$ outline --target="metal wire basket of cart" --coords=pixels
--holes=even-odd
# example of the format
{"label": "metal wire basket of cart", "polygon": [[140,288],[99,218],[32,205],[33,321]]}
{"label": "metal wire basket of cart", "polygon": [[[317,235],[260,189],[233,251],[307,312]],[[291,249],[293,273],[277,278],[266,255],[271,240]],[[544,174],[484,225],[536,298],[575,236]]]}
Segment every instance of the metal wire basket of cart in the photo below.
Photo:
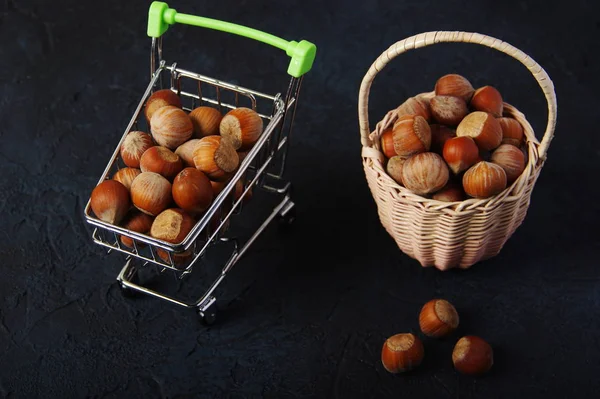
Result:
{"label": "metal wire basket of cart", "polygon": [[[257,113],[263,121],[262,131],[249,150],[239,154],[237,167],[226,178],[219,181],[220,191],[215,191],[209,207],[198,215],[192,215],[193,226],[181,241],[175,242],[127,227],[122,222],[127,216],[109,220],[98,216],[92,205],[93,192],[85,207],[84,213],[86,220],[91,226],[93,242],[106,248],[108,252],[117,252],[124,255],[126,263],[116,278],[123,294],[142,293],[188,308],[196,309],[205,322],[212,323],[215,317],[215,290],[258,237],[275,218],[288,224],[294,219],[294,203],[291,197],[291,183],[284,179],[284,168],[303,76],[311,69],[316,53],[316,46],[308,41],[287,41],[257,30],[226,22],[180,13],[161,2],[153,2],[149,8],[148,35],[151,39],[151,79],[125,131],[96,186],[109,180],[114,180],[117,173],[127,167],[120,150],[129,133],[151,130],[150,122],[145,118],[144,109],[148,99],[158,91],[168,89],[178,97],[181,109],[187,114],[201,106],[215,108],[223,115],[232,110],[242,107],[250,109]],[[163,59],[163,35],[169,26],[176,23],[197,26],[240,35],[266,43],[284,51],[291,59],[287,72],[291,77],[285,94],[266,94],[191,71]],[[202,260],[210,249],[219,243],[228,243],[232,248],[219,272],[211,278],[207,290],[191,302],[146,286],[139,279],[139,271],[151,268],[159,276],[174,275],[177,281],[183,281],[197,268],[202,267]],[[272,211],[257,226],[254,232],[243,241],[228,234],[231,219],[244,217],[247,199],[253,190],[268,193],[276,198]],[[178,208],[172,200],[166,208]],[[137,171],[129,190],[141,173]],[[128,212],[138,211],[134,205],[130,205]],[[152,215],[153,223],[159,216]],[[159,145],[154,139],[153,146]],[[253,207],[263,203],[253,203]]]}

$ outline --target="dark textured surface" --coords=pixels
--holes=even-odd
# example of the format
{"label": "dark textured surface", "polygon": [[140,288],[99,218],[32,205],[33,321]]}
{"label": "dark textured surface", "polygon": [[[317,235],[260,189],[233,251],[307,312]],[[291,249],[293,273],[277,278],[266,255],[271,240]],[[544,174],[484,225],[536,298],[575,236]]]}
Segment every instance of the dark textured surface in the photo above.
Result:
{"label": "dark textured surface", "polygon": [[[597,176],[599,169],[597,38],[600,24],[591,1],[547,2],[458,1],[432,2],[400,1],[170,2],[180,12],[203,15],[249,26],[292,40],[308,39],[318,45],[317,60],[303,87],[288,171],[294,184],[298,215],[294,228],[282,235],[273,225],[259,240],[222,286],[220,324],[204,328],[193,313],[151,298],[122,299],[114,280],[123,262],[119,255],[106,255],[92,243],[81,212],[146,85],[150,40],[144,35],[148,2],[4,0],[0,3],[0,196],[2,277],[0,281],[0,397],[17,398],[143,397],[148,398],[392,398],[596,397],[600,386],[600,286]],[[362,169],[356,108],[359,83],[372,61],[393,42],[427,30],[471,30],[495,36],[525,51],[544,67],[554,81],[559,105],[558,125],[548,161],[537,184],[527,218],[498,256],[467,271],[442,272],[424,268],[400,253],[381,227]],[[376,78],[371,97],[371,124],[409,95],[430,90],[437,76],[458,70],[478,85],[495,84],[509,101],[527,115],[538,135],[545,126],[545,101],[533,78],[516,60],[473,45],[439,45],[400,56]],[[284,90],[286,56],[264,45],[218,33],[177,26],[167,32],[166,57],[199,72],[270,92]],[[426,358],[422,368],[407,375],[393,376],[384,371],[378,358],[383,340],[394,332],[418,331],[417,316],[422,304],[433,297],[445,297],[455,304],[461,315],[460,331],[446,341],[425,340]],[[478,380],[454,373],[449,354],[459,334],[479,334],[493,345],[497,362],[490,374]]]}

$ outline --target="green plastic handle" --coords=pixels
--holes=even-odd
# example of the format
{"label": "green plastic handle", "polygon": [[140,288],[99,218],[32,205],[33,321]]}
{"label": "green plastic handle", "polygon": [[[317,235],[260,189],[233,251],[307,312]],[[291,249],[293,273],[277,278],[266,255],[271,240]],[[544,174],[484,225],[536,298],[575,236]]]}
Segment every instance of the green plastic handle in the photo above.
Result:
{"label": "green plastic handle", "polygon": [[287,71],[291,76],[298,78],[308,72],[312,67],[316,54],[316,47],[313,43],[303,40],[299,42],[293,41],[287,41],[278,37],[247,27],[213,19],[179,13],[174,9],[170,8],[165,2],[154,1],[151,5],[149,10],[148,27],[147,34],[151,37],[157,38],[166,32],[169,26],[178,23],[218,30],[250,38],[273,46],[285,51],[287,55],[292,58]]}

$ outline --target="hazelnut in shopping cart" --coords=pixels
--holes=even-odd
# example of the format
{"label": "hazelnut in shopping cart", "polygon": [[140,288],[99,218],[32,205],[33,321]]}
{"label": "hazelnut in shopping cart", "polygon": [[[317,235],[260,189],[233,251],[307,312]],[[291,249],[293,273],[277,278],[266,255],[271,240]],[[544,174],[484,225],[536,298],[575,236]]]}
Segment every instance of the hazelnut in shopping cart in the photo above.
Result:
{"label": "hazelnut in shopping cart", "polygon": [[228,139],[236,150],[245,151],[250,149],[256,142],[260,136],[263,130],[263,123],[262,119],[257,112],[252,109],[244,107],[239,107],[228,112],[221,121],[219,130],[221,136]]}
{"label": "hazelnut in shopping cart", "polygon": [[219,134],[219,127],[223,116],[219,110],[215,108],[207,106],[199,106],[188,113],[194,127],[194,131],[193,136],[196,138],[201,138],[207,136]]}
{"label": "hazelnut in shopping cart", "polygon": [[175,107],[182,108],[182,103],[180,98],[176,93],[169,89],[162,89],[154,92],[147,100],[144,109],[144,115],[149,123],[155,111],[162,107],[170,105]]}
{"label": "hazelnut in shopping cart", "polygon": [[140,162],[140,167],[142,172],[154,172],[161,175],[170,181],[172,181],[177,174],[184,168],[183,163],[180,157],[168,148],[161,146],[153,146],[146,151],[142,156]]}
{"label": "hazelnut in shopping cart", "polygon": [[181,159],[185,167],[195,167],[193,159],[193,153],[197,145],[201,139],[193,138],[178,146],[175,152]]}
{"label": "hazelnut in shopping cart", "polygon": [[120,148],[120,156],[126,166],[134,168],[140,168],[140,161],[141,157],[146,150],[155,145],[151,136],[147,133],[140,131],[131,131],[126,136]]}
{"label": "hazelnut in shopping cart", "polygon": [[173,199],[178,206],[184,210],[193,214],[199,214],[208,209],[212,202],[214,197],[213,189],[209,179],[202,171],[192,167],[187,167],[178,174],[173,181],[172,190]]}
{"label": "hazelnut in shopping cart", "polygon": [[202,138],[194,150],[193,159],[195,167],[206,174],[211,180],[218,181],[224,181],[230,178],[232,173],[239,167],[239,156],[235,149],[229,140],[223,138],[220,136],[214,135]]}
{"label": "hazelnut in shopping cart", "polygon": [[112,179],[117,181],[124,185],[129,191],[133,181],[141,172],[141,170],[137,168],[126,167],[120,169],[113,175]]}
{"label": "hazelnut in shopping cart", "polygon": [[184,143],[192,136],[193,130],[193,125],[191,120],[187,113],[180,108],[168,105],[160,108],[154,112],[150,121],[150,128],[152,136],[157,144],[168,148],[174,150],[179,146]]}
{"label": "hazelnut in shopping cart", "polygon": [[152,216],[156,216],[168,207],[172,200],[172,185],[166,178],[155,172],[143,172],[134,179],[131,188],[131,199],[135,207],[141,211]]}
{"label": "hazelnut in shopping cart", "polygon": [[[155,218],[151,216],[142,212],[134,208],[130,210],[121,224],[122,227],[128,230],[144,234],[148,234],[150,230],[152,224]],[[122,244],[130,248],[134,248],[134,243],[132,238],[125,236],[121,235],[120,240]],[[141,248],[145,245],[141,243],[136,243],[136,246]]]}
{"label": "hazelnut in shopping cart", "polygon": [[90,203],[93,212],[102,221],[113,224],[118,224],[124,217],[131,206],[131,202],[129,192],[123,184],[115,180],[105,180],[94,188],[91,194]]}

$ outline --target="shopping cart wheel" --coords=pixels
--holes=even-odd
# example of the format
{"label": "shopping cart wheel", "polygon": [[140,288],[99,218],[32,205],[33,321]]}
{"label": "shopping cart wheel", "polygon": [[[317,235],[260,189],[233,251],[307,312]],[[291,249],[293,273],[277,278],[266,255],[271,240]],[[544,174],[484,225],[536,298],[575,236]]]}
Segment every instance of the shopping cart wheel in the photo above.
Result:
{"label": "shopping cart wheel", "polygon": [[214,306],[210,306],[210,307],[203,312],[203,311],[198,310],[198,313],[200,317],[203,324],[207,326],[213,325],[216,322],[217,316],[216,308]]}

